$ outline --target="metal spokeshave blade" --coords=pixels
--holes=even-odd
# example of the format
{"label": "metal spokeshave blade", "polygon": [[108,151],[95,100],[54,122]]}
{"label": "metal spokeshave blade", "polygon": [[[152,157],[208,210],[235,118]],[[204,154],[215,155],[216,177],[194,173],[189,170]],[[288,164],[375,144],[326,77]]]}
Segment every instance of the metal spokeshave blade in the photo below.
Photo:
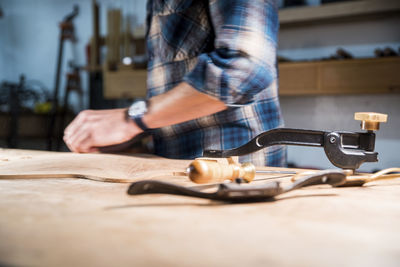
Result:
{"label": "metal spokeshave blade", "polygon": [[191,188],[180,186],[174,184],[153,180],[146,180],[133,183],[130,186],[127,193],[130,195],[155,194],[167,194],[194,197],[229,202],[247,202],[267,200],[272,200],[275,196],[303,187],[320,184],[328,184],[335,187],[345,183],[346,176],[344,172],[339,170],[323,170],[305,176],[291,184],[286,186],[281,186],[280,182],[276,181],[263,184],[248,184],[226,183],[219,184],[217,190],[214,192],[204,192]]}

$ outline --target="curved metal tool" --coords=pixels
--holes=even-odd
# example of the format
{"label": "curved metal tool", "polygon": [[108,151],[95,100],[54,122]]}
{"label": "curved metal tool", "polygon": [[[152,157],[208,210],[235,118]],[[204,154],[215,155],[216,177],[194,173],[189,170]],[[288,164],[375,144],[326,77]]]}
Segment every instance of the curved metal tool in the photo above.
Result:
{"label": "curved metal tool", "polygon": [[276,145],[293,145],[304,146],[323,147],[327,156],[331,163],[337,167],[344,169],[357,169],[363,162],[374,162],[378,161],[377,157],[378,153],[374,152],[375,140],[375,133],[371,132],[359,133],[332,131],[334,132],[285,128],[277,128],[260,134],[242,146],[228,150],[208,150],[203,153],[203,157],[213,157],[217,158],[224,157],[239,156],[249,154],[264,148]]}
{"label": "curved metal tool", "polygon": [[330,131],[320,131],[299,129],[283,128],[279,128],[264,132],[257,136],[247,143],[239,147],[228,150],[212,150],[204,151],[203,157],[214,157],[218,158],[223,157],[239,156],[248,154],[267,147],[275,145],[293,145],[306,146],[323,147],[328,158],[334,166],[344,169],[350,169],[354,170],[359,168],[362,163],[367,162],[374,162],[378,161],[377,157],[378,153],[374,152],[375,142],[375,131],[379,129],[379,123],[387,121],[387,114],[371,112],[356,112],[353,119],[361,121],[361,128],[368,132],[352,132]]}
{"label": "curved metal tool", "polygon": [[164,182],[152,180],[148,180],[132,183],[127,192],[130,195],[153,194],[168,194],[195,197],[230,202],[246,202],[266,200],[271,199],[278,195],[306,186],[321,184],[328,184],[334,186],[338,186],[344,183],[346,177],[345,173],[339,170],[327,170],[323,171],[318,171],[312,174],[305,176],[291,184],[283,187],[279,182],[272,182],[260,185],[250,184],[226,183],[219,184],[217,190],[214,192],[209,193],[200,191],[195,189]]}

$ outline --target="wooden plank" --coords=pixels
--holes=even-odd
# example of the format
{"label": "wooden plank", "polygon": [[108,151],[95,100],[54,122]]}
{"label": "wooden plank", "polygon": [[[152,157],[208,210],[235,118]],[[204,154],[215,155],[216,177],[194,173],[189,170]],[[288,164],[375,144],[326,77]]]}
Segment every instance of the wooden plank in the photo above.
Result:
{"label": "wooden plank", "polygon": [[114,41],[114,50],[115,54],[114,59],[116,64],[120,63],[121,61],[121,42],[122,38],[121,29],[122,17],[121,10],[119,9],[115,9],[114,12],[113,23]]}
{"label": "wooden plank", "polygon": [[322,93],[333,94],[347,94],[370,93],[391,93],[396,92],[400,92],[400,77],[399,73],[400,67],[400,57],[392,57],[394,58],[343,61],[326,63],[327,64],[321,64],[321,89]]}
{"label": "wooden plank", "polygon": [[[215,266],[397,266],[400,261],[400,235],[398,228],[400,217],[400,180],[382,181],[359,188],[333,188],[326,186],[315,186],[294,191],[279,197],[277,201],[231,205],[206,200],[175,196],[156,195],[131,197],[126,194],[128,185],[75,179],[47,179],[43,180],[0,180],[0,238],[5,242],[0,242],[0,263],[8,266]],[[25,151],[13,151],[14,156],[26,155]]]}
{"label": "wooden plank", "polygon": [[387,58],[359,59],[312,62],[280,63],[279,68],[280,77],[279,81],[280,87],[280,95],[296,95],[319,94],[364,94],[387,93],[400,93],[400,75],[397,74],[400,67],[400,57],[389,57]]}
{"label": "wooden plank", "polygon": [[191,162],[187,160],[166,160],[168,159],[147,155],[137,156],[102,154],[81,154],[64,152],[28,153],[24,153],[24,155],[15,155],[7,150],[0,150],[0,179],[57,178],[79,178],[110,182],[132,182],[143,179],[149,179],[162,176],[168,177],[173,180],[174,177],[173,172],[182,172]]}
{"label": "wooden plank", "polygon": [[99,66],[100,62],[100,37],[99,30],[100,32],[99,23],[99,6],[96,1],[97,0],[92,0],[92,36],[91,40],[90,61],[90,66],[91,70],[95,70]]}
{"label": "wooden plank", "polygon": [[281,9],[279,12],[280,24],[282,27],[291,26],[296,26],[304,24],[319,23],[322,21],[329,22],[333,22],[337,21],[341,22],[345,19],[354,20],[354,18],[359,18],[363,16],[367,18],[371,16],[387,16],[391,14],[400,14],[400,1],[394,0],[367,0],[365,1],[351,1],[336,3],[332,3],[316,6],[312,6],[289,8]]}
{"label": "wooden plank", "polygon": [[107,10],[107,31],[106,42],[107,52],[106,56],[107,60],[106,59],[107,65],[113,62],[113,45],[112,41],[113,37],[112,24],[113,18],[112,20],[113,14],[112,10]]}
{"label": "wooden plank", "polygon": [[310,94],[315,93],[319,91],[318,76],[318,67],[316,64],[304,63],[280,63],[279,66],[279,91],[280,95],[289,95],[306,94]]}
{"label": "wooden plank", "polygon": [[[119,155],[95,153],[93,154],[82,154],[66,152],[44,152],[38,153],[33,151],[27,151],[23,153],[17,153],[19,150],[4,149],[0,151],[0,179],[25,179],[58,178],[72,178],[87,179],[108,182],[119,182],[123,183],[155,178],[166,179],[169,181],[187,184],[191,183],[187,176],[182,177],[173,173],[184,172],[192,161],[190,160],[176,160],[168,159],[151,155]],[[257,169],[268,170],[287,170],[286,168],[266,167],[260,167]],[[259,177],[273,177],[274,175],[267,175],[259,175]],[[308,170],[296,169],[299,173]]]}
{"label": "wooden plank", "polygon": [[130,22],[129,16],[125,16],[124,22],[125,26],[125,30],[123,36],[124,40],[123,41],[123,50],[124,52],[123,57],[127,57],[131,58],[132,56],[132,38]]}
{"label": "wooden plank", "polygon": [[107,62],[109,66],[114,66],[120,62],[121,52],[121,36],[122,38],[121,31],[121,10],[117,9],[111,9],[107,11],[107,35],[106,39],[107,53]]}

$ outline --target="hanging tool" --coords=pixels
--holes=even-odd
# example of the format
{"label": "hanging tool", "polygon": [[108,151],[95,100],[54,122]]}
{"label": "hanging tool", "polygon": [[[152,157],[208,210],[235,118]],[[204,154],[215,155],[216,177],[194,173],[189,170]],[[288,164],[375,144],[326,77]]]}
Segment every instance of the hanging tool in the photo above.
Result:
{"label": "hanging tool", "polygon": [[342,48],[338,48],[335,54],[330,57],[330,59],[338,60],[345,59],[352,59],[353,57],[353,55],[344,49]]}
{"label": "hanging tool", "polygon": [[293,145],[304,146],[323,147],[327,157],[334,166],[344,169],[349,169],[354,170],[359,168],[362,163],[367,162],[378,162],[378,153],[374,151],[375,145],[375,131],[379,129],[379,123],[387,121],[387,115],[378,113],[368,112],[360,112],[355,113],[354,120],[361,120],[361,128],[367,132],[326,131],[306,130],[302,129],[278,128],[262,133],[247,143],[239,147],[228,150],[212,150],[204,151],[203,156],[208,157],[221,158],[226,157],[246,155],[267,147],[277,145]]}
{"label": "hanging tool", "polygon": [[49,124],[48,126],[47,149],[52,151],[53,147],[53,137],[55,129],[56,124],[56,120],[58,113],[58,106],[59,88],[61,72],[62,61],[63,55],[64,42],[67,40],[71,40],[73,43],[76,40],[75,35],[73,20],[79,13],[79,6],[75,5],[72,12],[64,18],[64,19],[60,24],[60,35],[59,44],[56,73],[54,90],[52,108],[50,114]]}
{"label": "hanging tool", "polygon": [[324,170],[305,176],[290,184],[283,187],[280,182],[276,181],[263,184],[250,184],[224,183],[218,184],[217,190],[211,193],[205,192],[192,188],[185,187],[159,181],[152,180],[148,180],[132,183],[127,192],[130,195],[155,194],[168,194],[202,198],[213,200],[232,202],[249,202],[271,200],[276,196],[303,187],[320,184],[328,184],[336,187],[344,183],[346,176],[343,171],[337,170]]}
{"label": "hanging tool", "polygon": [[25,75],[21,74],[18,83],[4,81],[0,85],[0,110],[9,113],[8,128],[7,143],[7,147],[12,148],[17,148],[19,143],[20,123],[20,116],[30,112],[34,109],[36,113],[36,106],[40,103],[45,103],[48,101],[49,97],[47,92],[40,82],[26,80]]}
{"label": "hanging tool", "polygon": [[374,50],[374,53],[376,57],[387,57],[398,56],[398,55],[395,50],[390,47],[387,47],[382,50],[383,49],[378,48]]}

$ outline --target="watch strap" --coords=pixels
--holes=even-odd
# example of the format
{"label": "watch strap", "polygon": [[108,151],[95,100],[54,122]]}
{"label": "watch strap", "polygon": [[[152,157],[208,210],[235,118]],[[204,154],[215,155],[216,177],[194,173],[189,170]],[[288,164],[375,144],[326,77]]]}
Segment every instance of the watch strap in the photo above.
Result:
{"label": "watch strap", "polygon": [[138,127],[142,129],[143,131],[147,131],[152,129],[150,128],[143,122],[142,117],[143,116],[137,116],[133,118],[134,122],[136,123]]}

